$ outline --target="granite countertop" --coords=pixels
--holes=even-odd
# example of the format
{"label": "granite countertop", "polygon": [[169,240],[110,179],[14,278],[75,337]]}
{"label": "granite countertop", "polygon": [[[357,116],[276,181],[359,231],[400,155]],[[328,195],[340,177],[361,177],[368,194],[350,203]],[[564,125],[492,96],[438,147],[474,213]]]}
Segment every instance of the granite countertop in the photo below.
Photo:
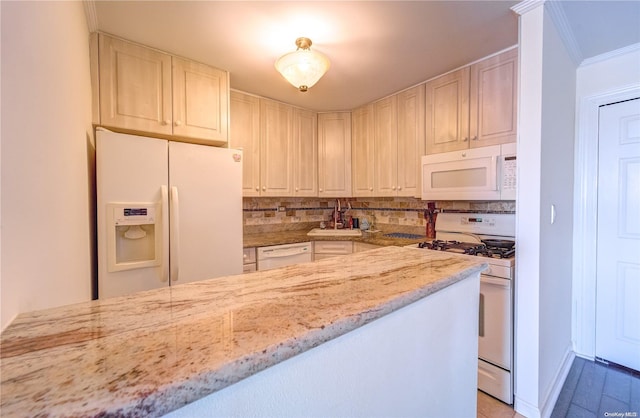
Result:
{"label": "granite countertop", "polygon": [[346,236],[307,236],[308,230],[294,230],[274,232],[252,233],[245,233],[243,236],[243,244],[245,248],[286,244],[313,241],[347,241],[360,242],[383,246],[405,246],[426,241],[426,237],[422,231],[420,238],[412,239],[386,237],[385,234],[392,231],[381,230],[377,232],[363,232],[362,237]]}
{"label": "granite countertop", "polygon": [[486,268],[486,263],[444,253],[418,251],[399,247],[387,247],[273,270],[219,278],[137,293],[129,296],[89,302],[19,315],[0,336],[0,408],[3,416],[159,416],[225,387],[295,355],[341,335],[448,286]]}

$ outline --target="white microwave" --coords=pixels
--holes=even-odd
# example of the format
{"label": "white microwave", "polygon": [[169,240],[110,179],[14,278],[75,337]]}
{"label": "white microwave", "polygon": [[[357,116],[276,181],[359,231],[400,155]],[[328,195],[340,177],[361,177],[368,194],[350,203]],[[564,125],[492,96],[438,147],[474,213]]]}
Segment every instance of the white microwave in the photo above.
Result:
{"label": "white microwave", "polygon": [[516,200],[516,143],[504,144],[423,156],[421,161],[422,181],[422,187],[421,196],[422,200]]}

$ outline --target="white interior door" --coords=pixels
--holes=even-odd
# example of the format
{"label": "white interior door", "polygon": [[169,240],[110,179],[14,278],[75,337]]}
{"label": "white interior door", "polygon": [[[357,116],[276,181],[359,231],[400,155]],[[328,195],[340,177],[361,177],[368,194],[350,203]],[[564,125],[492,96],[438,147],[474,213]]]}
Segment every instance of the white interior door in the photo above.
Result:
{"label": "white interior door", "polygon": [[599,119],[599,144],[597,258],[596,348],[596,356],[640,371],[640,144],[640,98],[601,107]]}

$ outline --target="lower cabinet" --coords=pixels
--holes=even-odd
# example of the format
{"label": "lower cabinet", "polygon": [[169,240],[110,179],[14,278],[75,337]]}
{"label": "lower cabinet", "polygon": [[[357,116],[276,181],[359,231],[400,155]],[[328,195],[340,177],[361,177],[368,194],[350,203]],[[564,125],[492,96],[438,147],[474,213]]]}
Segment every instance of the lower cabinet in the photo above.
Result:
{"label": "lower cabinet", "polygon": [[380,248],[383,246],[360,242],[354,242],[353,245],[353,252],[355,253],[364,251],[372,249]]}
{"label": "lower cabinet", "polygon": [[341,255],[350,254],[353,252],[353,241],[314,241],[314,261]]}
{"label": "lower cabinet", "polygon": [[250,248],[243,248],[243,273],[253,272],[257,270],[256,257],[256,250],[254,246]]}

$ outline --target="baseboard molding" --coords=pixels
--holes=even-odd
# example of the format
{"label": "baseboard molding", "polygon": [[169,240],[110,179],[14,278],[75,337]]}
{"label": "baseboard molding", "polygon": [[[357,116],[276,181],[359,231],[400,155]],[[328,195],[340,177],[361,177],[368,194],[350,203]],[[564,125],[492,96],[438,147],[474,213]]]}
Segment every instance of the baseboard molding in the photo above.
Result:
{"label": "baseboard molding", "polygon": [[517,393],[514,397],[514,408],[516,412],[528,418],[541,418],[540,411],[537,406],[533,405],[530,403],[519,398],[518,398]]}
{"label": "baseboard molding", "polygon": [[549,418],[552,412],[573,363],[573,361],[576,356],[569,345],[564,355],[560,366],[541,405],[534,405],[518,397],[517,392],[514,397],[514,410],[518,413],[529,418]]}
{"label": "baseboard molding", "polygon": [[553,384],[552,384],[542,405],[541,416],[543,418],[547,418],[551,416],[554,407],[559,396],[572,365],[575,357],[575,354],[569,346],[563,358],[560,368],[554,377]]}

